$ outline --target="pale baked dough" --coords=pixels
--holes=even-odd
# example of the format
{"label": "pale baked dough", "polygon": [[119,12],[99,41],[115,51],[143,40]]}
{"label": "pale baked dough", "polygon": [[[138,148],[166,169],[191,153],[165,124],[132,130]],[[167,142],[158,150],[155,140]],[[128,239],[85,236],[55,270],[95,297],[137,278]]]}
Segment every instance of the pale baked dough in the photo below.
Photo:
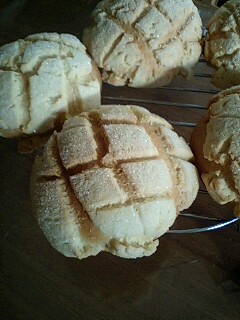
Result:
{"label": "pale baked dough", "polygon": [[107,251],[124,258],[134,258],[151,255],[155,251],[158,244],[158,238],[165,233],[174,222],[180,211],[189,207],[197,195],[198,187],[198,179],[196,167],[188,161],[193,160],[193,155],[187,143],[173,131],[171,125],[162,118],[138,106],[109,105],[97,110],[83,113],[66,121],[61,132],[53,134],[46,145],[42,155],[36,157],[32,174],[31,185],[32,204],[41,228],[52,245],[63,254],[81,259],[91,255],[95,255],[101,251]]}
{"label": "pale baked dough", "polygon": [[208,113],[204,117],[197,127],[193,132],[191,139],[191,146],[196,158],[196,164],[201,174],[203,180],[209,193],[215,201],[221,204],[229,204],[237,216],[240,216],[240,86],[236,86],[223,91],[217,95],[210,101]]}
{"label": "pale baked dough", "polygon": [[142,0],[134,1],[130,0],[116,1],[104,0],[99,3],[92,14],[92,25],[85,29],[83,35],[83,42],[86,46],[89,52],[102,70],[102,80],[116,86],[127,85],[134,87],[157,87],[162,86],[170,82],[174,76],[180,73],[186,76],[190,74],[201,53],[201,46],[199,42],[202,36],[202,32],[201,28],[202,24],[198,10],[191,0],[151,0],[153,1]]}
{"label": "pale baked dough", "polygon": [[218,9],[209,22],[208,27],[208,31],[205,43],[204,54],[207,62],[215,68],[217,69],[213,76],[213,83],[218,87],[223,89],[229,87],[240,84],[240,8],[240,0],[231,0],[226,2],[223,6]]}
{"label": "pale baked dough", "polygon": [[13,137],[20,136],[24,134],[39,134],[53,128],[59,122],[63,121],[67,115],[74,115],[84,110],[88,110],[92,108],[96,108],[100,106],[100,101],[101,81],[98,69],[90,57],[86,54],[86,50],[84,46],[75,36],[67,34],[47,33],[38,33],[5,45],[0,48],[0,135],[7,137]]}

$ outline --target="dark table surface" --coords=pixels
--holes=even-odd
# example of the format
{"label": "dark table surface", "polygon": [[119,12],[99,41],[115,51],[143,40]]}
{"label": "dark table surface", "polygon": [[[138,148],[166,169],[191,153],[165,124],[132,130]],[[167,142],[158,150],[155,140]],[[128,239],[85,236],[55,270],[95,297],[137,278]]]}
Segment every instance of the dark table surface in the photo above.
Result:
{"label": "dark table surface", "polygon": [[[186,235],[166,234],[160,238],[160,243],[156,253],[149,257],[135,260],[127,260],[105,253],[80,261],[76,259],[66,258],[52,248],[41,232],[31,211],[29,192],[29,178],[34,154],[18,154],[16,141],[0,138],[1,163],[0,172],[1,257],[0,319],[90,319],[112,320],[117,319],[168,319],[175,320],[198,319],[211,320],[240,319],[240,234],[235,224],[214,232]],[[195,69],[195,76],[189,81],[177,77],[169,86],[157,89],[135,89],[103,85],[102,103],[129,103],[141,105],[175,123],[184,122],[195,124],[201,117],[210,98],[219,90],[211,84],[209,75],[212,71],[201,58]],[[97,1],[4,1],[0,2],[0,45],[37,32],[49,32],[72,33],[81,39],[83,29],[89,22],[89,14]],[[188,212],[195,214],[226,218],[234,218],[228,207],[217,205],[206,193],[200,193]],[[192,228],[206,225],[206,222],[180,217],[172,228]],[[175,125],[176,130],[188,141],[193,127]]]}

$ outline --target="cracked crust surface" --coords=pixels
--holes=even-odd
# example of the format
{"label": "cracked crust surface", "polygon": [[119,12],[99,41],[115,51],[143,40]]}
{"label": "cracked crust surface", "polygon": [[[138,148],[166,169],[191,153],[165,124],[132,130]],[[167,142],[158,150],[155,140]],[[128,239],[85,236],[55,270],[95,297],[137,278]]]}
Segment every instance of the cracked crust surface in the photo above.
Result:
{"label": "cracked crust surface", "polygon": [[223,89],[229,87],[240,84],[240,2],[237,0],[231,0],[226,2],[223,6],[219,8],[209,22],[208,27],[208,32],[205,43],[204,54],[207,62],[215,68],[217,69],[213,76],[213,83],[218,87]]}
{"label": "cracked crust surface", "polygon": [[192,152],[184,140],[172,131],[171,125],[162,118],[138,106],[104,105],[100,109],[82,113],[65,121],[61,132],[53,134],[45,146],[43,154],[36,157],[31,182],[32,202],[41,228],[52,245],[66,256],[74,256],[80,259],[96,254],[101,251],[107,251],[125,258],[133,258],[150,255],[155,251],[158,244],[158,237],[165,233],[174,222],[180,211],[189,207],[197,195],[198,187],[198,179],[196,169],[190,162],[193,158]]}
{"label": "cracked crust surface", "polygon": [[181,73],[185,75],[190,75],[192,68],[198,60],[201,52],[200,40],[202,35],[201,24],[201,20],[197,9],[191,0],[178,1],[174,0],[139,0],[132,1],[128,0],[120,1],[114,1],[104,0],[99,3],[92,14],[92,25],[84,30],[83,37],[83,42],[99,67],[103,69],[102,74],[103,81],[117,86],[126,84],[133,87],[158,87],[169,83],[176,74]]}
{"label": "cracked crust surface", "polygon": [[195,156],[198,169],[209,193],[215,201],[221,204],[229,204],[237,216],[240,216],[240,128],[240,86],[236,86],[223,91],[217,95],[210,101],[208,113],[204,117],[197,127],[193,132],[191,139],[191,146]]}
{"label": "cracked crust surface", "polygon": [[101,84],[99,71],[96,66],[87,54],[84,46],[75,36],[67,34],[47,33],[35,34],[5,45],[0,48],[0,135],[7,137],[15,137],[24,134],[37,134],[45,132],[55,127],[56,123],[63,121],[68,114],[73,115],[82,111],[99,107],[100,103],[100,94]]}

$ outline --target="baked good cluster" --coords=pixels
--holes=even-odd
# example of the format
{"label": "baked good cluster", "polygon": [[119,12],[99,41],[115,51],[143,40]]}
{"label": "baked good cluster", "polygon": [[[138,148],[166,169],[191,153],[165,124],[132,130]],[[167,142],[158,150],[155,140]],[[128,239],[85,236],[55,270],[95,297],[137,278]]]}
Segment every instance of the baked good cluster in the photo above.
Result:
{"label": "baked good cluster", "polygon": [[[74,34],[42,33],[30,35],[24,39],[19,39],[0,48],[0,134],[7,138],[33,139],[43,134],[48,136],[43,148],[37,144],[32,148],[40,148],[34,162],[31,179],[31,195],[33,208],[41,228],[51,244],[64,255],[81,259],[105,251],[124,258],[135,258],[150,255],[155,252],[161,236],[169,230],[182,210],[189,208],[197,196],[200,176],[210,195],[217,203],[230,205],[236,216],[240,216],[240,34],[240,3],[236,0],[231,0],[218,9],[207,25],[207,36],[202,36],[202,22],[198,9],[192,0],[141,0],[137,1],[123,0],[102,0],[92,12],[92,23],[84,29],[82,43]],[[212,98],[202,119],[192,133],[190,147],[165,119],[141,107],[133,105],[103,105],[101,99],[102,82],[117,86],[129,86],[135,88],[160,87],[170,83],[177,74],[189,78],[202,53],[207,62],[217,70],[213,75],[213,83],[224,90]]]}

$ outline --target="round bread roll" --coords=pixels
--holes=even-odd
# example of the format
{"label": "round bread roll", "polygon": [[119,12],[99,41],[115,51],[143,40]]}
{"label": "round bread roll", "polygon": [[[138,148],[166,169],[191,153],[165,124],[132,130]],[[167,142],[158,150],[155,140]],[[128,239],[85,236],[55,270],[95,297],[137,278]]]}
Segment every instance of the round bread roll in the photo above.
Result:
{"label": "round bread roll", "polygon": [[174,76],[180,73],[186,76],[190,74],[193,67],[198,60],[201,53],[201,46],[199,42],[202,36],[202,32],[201,28],[202,24],[198,10],[191,0],[158,0],[154,1],[140,0],[136,1],[128,0],[104,0],[99,3],[92,14],[92,25],[85,29],[83,33],[83,42],[98,65],[102,69],[102,79],[107,83],[118,86],[127,85],[133,87],[157,87],[165,85],[171,81]]}
{"label": "round bread roll", "polygon": [[0,48],[0,135],[7,137],[16,137],[25,134],[37,134],[45,132],[53,128],[59,122],[65,119],[66,115],[74,115],[84,110],[100,107],[101,77],[97,67],[86,53],[86,48],[75,36],[67,34],[47,33],[38,33],[5,45]]}
{"label": "round bread roll", "polygon": [[107,251],[124,258],[134,258],[151,255],[155,251],[158,244],[157,238],[164,234],[174,222],[180,211],[190,206],[197,195],[198,189],[198,179],[196,167],[189,162],[193,157],[191,150],[183,138],[179,137],[172,129],[171,125],[162,118],[138,106],[106,105],[97,110],[86,112],[65,121],[61,132],[52,135],[45,146],[42,155],[37,156],[34,164],[31,181],[31,192],[32,202],[39,224],[52,246],[66,256],[75,257],[81,259],[91,255],[95,255],[102,251]]}
{"label": "round bread roll", "polygon": [[208,191],[214,200],[220,204],[229,204],[236,215],[240,217],[240,86],[236,86],[226,90],[213,97],[209,104],[209,109],[201,121],[193,132],[191,138],[191,146],[195,156],[197,166]]}
{"label": "round bread roll", "polygon": [[219,8],[210,20],[208,26],[208,32],[205,43],[204,53],[206,60],[209,64],[217,69],[213,76],[213,82],[216,86],[224,89],[225,88],[240,84],[240,27],[239,29],[240,21],[240,0],[231,0],[226,2],[223,6]]}

